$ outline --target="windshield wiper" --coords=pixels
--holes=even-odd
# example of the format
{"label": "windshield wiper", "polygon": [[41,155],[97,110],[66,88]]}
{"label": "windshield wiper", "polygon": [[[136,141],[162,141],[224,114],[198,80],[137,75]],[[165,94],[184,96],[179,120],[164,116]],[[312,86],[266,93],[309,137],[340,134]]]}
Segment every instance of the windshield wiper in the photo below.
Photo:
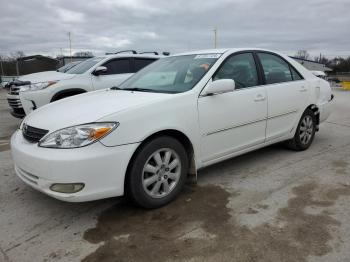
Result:
{"label": "windshield wiper", "polygon": [[163,93],[179,93],[177,92],[162,90],[157,90],[145,88],[135,87],[126,88],[122,88],[115,86],[114,86],[109,89],[111,90],[116,90],[133,91],[146,92]]}
{"label": "windshield wiper", "polygon": [[111,90],[124,90],[122,89],[117,86],[114,86],[109,89]]}
{"label": "windshield wiper", "polygon": [[154,90],[143,88],[134,87],[130,88],[121,88],[117,86],[114,86],[109,89],[113,90],[117,90],[132,91],[150,92],[151,92]]}
{"label": "windshield wiper", "polygon": [[158,92],[155,90],[145,88],[133,87],[130,88],[125,88],[121,90],[133,91],[146,92]]}

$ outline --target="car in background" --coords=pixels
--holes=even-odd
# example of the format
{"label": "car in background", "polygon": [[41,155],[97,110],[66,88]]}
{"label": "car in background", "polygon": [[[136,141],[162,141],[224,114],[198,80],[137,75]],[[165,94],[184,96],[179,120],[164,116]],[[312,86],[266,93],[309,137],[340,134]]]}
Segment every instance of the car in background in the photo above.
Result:
{"label": "car in background", "polygon": [[322,79],[325,79],[325,81],[327,76],[325,72],[321,71],[311,71],[314,75]]}
{"label": "car in background", "polygon": [[22,118],[34,110],[42,106],[61,99],[91,91],[108,88],[119,85],[134,73],[162,57],[161,55],[156,54],[142,53],[138,54],[133,49],[131,54],[122,54],[123,51],[112,54],[90,58],[76,65],[64,73],[53,71],[49,71],[21,76],[18,80],[18,85],[12,85],[7,96],[8,102],[12,110],[11,113],[14,117]]}
{"label": "car in background", "polygon": [[1,83],[0,83],[3,88],[9,90],[10,86],[13,82],[17,80],[18,77],[12,76],[13,77],[0,76]]}
{"label": "car in background", "polygon": [[82,62],[83,61],[73,61],[75,62],[71,62],[61,67],[56,70],[58,72],[64,73],[66,72],[75,66]]}
{"label": "car in background", "polygon": [[341,80],[340,82],[339,78],[332,76],[334,77],[329,77],[326,79],[330,82],[333,82],[337,84],[341,83]]}
{"label": "car in background", "polygon": [[325,121],[331,113],[332,95],[329,83],[315,76],[296,61],[282,54],[266,50],[265,49],[219,49],[189,52],[160,59],[137,73],[117,87],[84,94],[53,103],[37,110],[26,117],[10,140],[17,176],[30,186],[60,200],[76,202],[126,195],[138,204],[146,208],[157,208],[173,200],[183,188],[188,175],[195,177],[199,169],[262,147],[284,141],[290,148],[300,151],[310,147],[321,122]]}
{"label": "car in background", "polygon": [[[21,106],[19,96],[15,93],[17,93],[16,90],[19,90],[21,85],[22,86],[28,85],[31,83],[28,81],[23,81],[16,79],[11,80],[13,81],[5,82],[1,83],[3,87],[4,88],[10,90],[11,86],[12,88],[12,93],[14,93],[14,95],[9,95],[8,97],[8,101],[12,109],[12,115],[22,118],[23,116],[23,110]],[[61,67],[56,70],[58,72],[64,73],[72,68],[78,64],[82,62],[83,61],[76,61],[67,64]],[[34,75],[38,74],[42,75],[42,73],[53,72],[55,71],[44,71],[46,72],[34,73],[30,75],[32,76],[36,76]]]}

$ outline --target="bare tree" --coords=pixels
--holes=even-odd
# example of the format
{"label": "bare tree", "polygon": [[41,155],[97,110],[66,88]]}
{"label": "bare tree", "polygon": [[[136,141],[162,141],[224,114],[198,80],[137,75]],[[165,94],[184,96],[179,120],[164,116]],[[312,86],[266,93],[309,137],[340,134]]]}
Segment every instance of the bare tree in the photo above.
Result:
{"label": "bare tree", "polygon": [[17,60],[19,58],[25,57],[25,55],[23,51],[14,51],[16,52],[11,52],[10,55],[10,59],[13,60]]}
{"label": "bare tree", "polygon": [[296,58],[304,59],[306,60],[310,58],[310,55],[307,50],[298,50],[296,54],[295,55]]}
{"label": "bare tree", "polygon": [[0,54],[0,60],[3,61],[8,61],[9,59],[9,57],[8,56],[4,54]]}
{"label": "bare tree", "polygon": [[329,64],[331,60],[326,57],[320,53],[320,55],[314,58],[314,61],[319,63],[324,64],[328,66],[328,64]]}

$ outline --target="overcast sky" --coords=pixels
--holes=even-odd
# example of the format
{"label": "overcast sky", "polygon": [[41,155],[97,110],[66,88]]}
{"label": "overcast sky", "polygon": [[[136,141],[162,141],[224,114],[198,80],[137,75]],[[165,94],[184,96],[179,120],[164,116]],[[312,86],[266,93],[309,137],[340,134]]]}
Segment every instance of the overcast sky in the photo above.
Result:
{"label": "overcast sky", "polygon": [[59,55],[62,49],[64,54],[69,54],[68,31],[72,32],[72,45],[73,51],[91,50],[96,54],[117,50],[132,49],[148,51],[152,50],[178,52],[190,50],[213,48],[214,44],[213,28],[218,27],[218,47],[261,47],[285,52],[292,55],[299,49],[305,49],[314,55],[322,53],[328,56],[343,55],[350,55],[350,0],[214,0],[210,1],[200,0],[149,1],[143,0],[31,0],[0,0],[0,55],[20,50],[28,54],[40,54]]}

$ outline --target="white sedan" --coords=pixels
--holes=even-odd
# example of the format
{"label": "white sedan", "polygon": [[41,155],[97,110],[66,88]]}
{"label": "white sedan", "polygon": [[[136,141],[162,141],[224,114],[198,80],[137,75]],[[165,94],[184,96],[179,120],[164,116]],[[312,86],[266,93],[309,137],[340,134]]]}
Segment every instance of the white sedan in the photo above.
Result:
{"label": "white sedan", "polygon": [[11,139],[12,153],[17,175],[26,183],[34,188],[60,200],[76,202],[126,195],[143,207],[156,208],[173,200],[181,191],[188,175],[196,177],[198,169],[271,144],[283,141],[294,150],[306,150],[311,144],[320,123],[329,117],[332,97],[330,85],[287,56],[266,50],[254,49],[216,49],[185,53],[160,59],[137,73],[119,86],[106,90],[92,92],[58,101],[38,109],[26,117]]}

